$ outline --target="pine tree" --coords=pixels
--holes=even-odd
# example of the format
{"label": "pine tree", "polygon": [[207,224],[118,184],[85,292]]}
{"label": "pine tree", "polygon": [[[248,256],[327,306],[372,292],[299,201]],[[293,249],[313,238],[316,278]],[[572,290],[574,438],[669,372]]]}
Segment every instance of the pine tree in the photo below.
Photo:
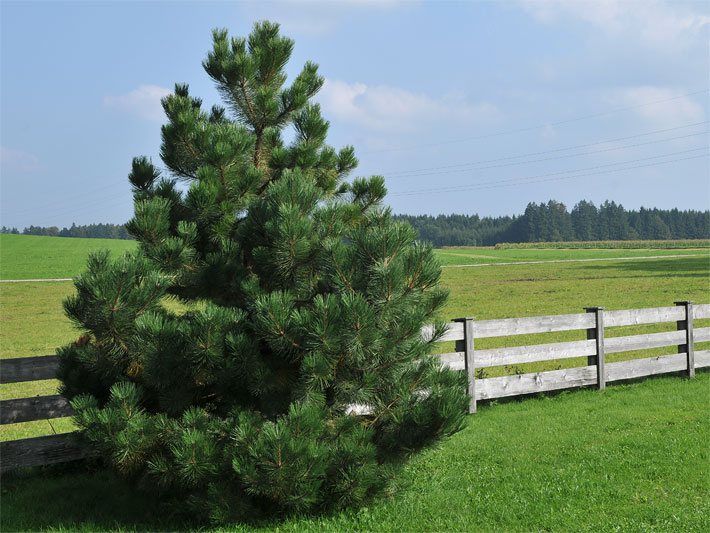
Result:
{"label": "pine tree", "polygon": [[[135,214],[127,227],[139,243],[139,250],[112,261],[106,252],[91,256],[86,271],[74,281],[78,292],[64,303],[67,314],[84,333],[76,342],[59,350],[63,394],[70,399],[83,434],[114,469],[150,490],[159,489],[217,521],[276,513],[311,512],[356,505],[382,487],[396,462],[462,427],[466,405],[464,377],[445,368],[430,353],[433,341],[444,333],[444,325],[434,320],[447,295],[439,285],[440,269],[429,246],[418,242],[410,225],[393,221],[390,211],[381,204],[386,192],[382,176],[344,181],[358,164],[351,146],[337,151],[325,144],[329,125],[312,99],[324,82],[314,63],[307,63],[288,87],[285,72],[294,42],[280,35],[278,24],[258,23],[247,38],[230,38],[224,29],[213,32],[213,47],[202,64],[225,102],[206,111],[184,84],[162,101],[169,122],[163,126],[161,153],[167,175],[144,157],[134,159],[129,177],[135,199]],[[421,338],[421,325],[434,322],[433,337]],[[184,312],[163,304],[171,298],[181,301]],[[286,142],[283,135],[288,127],[295,131],[292,142]]]}

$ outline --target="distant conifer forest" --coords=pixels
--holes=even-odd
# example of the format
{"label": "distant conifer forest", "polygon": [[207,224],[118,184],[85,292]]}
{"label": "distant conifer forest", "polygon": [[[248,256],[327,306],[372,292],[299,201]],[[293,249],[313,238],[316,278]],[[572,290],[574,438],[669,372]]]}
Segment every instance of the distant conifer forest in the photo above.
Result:
{"label": "distant conifer forest", "polygon": [[[612,201],[606,201],[597,207],[594,203],[583,200],[576,204],[570,212],[562,202],[551,200],[546,203],[529,203],[523,214],[516,216],[484,217],[457,214],[443,215],[395,215],[396,219],[409,222],[418,232],[420,240],[430,241],[435,247],[450,246],[490,246],[500,243],[623,240],[710,239],[710,211],[649,209],[642,207],[638,210],[626,210],[623,206]],[[70,228],[31,226],[20,230],[3,226],[0,233],[68,237],[132,239],[124,225],[110,224],[98,224],[80,225],[73,224]]]}

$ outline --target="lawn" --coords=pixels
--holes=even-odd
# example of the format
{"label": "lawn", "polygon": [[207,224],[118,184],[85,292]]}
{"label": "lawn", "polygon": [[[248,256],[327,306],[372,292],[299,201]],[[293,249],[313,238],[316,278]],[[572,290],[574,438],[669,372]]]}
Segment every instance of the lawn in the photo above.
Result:
{"label": "lawn", "polygon": [[[707,410],[710,399],[710,373],[701,373],[693,380],[671,377],[613,386],[604,391],[584,390],[481,407],[479,413],[468,418],[468,426],[438,447],[414,457],[405,467],[387,495],[358,510],[327,516],[289,519],[277,522],[223,528],[217,531],[352,531],[706,531],[710,529],[710,479],[708,475],[710,424]],[[4,477],[0,521],[1,531],[38,530],[70,531],[191,529],[197,527],[167,513],[155,495],[135,492],[128,484],[104,472],[64,467],[53,473],[51,469]]]}

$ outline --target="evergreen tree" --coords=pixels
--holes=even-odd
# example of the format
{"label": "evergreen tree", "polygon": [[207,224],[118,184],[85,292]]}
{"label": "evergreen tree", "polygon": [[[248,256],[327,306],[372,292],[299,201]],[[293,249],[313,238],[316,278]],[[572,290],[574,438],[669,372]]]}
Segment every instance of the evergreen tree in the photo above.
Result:
{"label": "evergreen tree", "polygon": [[583,200],[575,205],[571,213],[572,223],[576,240],[585,241],[592,241],[597,239],[597,235],[596,231],[598,214],[597,209],[593,202]]}
{"label": "evergreen tree", "polygon": [[[112,261],[105,252],[91,256],[87,271],[75,280],[77,294],[64,302],[67,315],[85,332],[78,341],[59,350],[62,392],[70,399],[83,434],[118,471],[142,485],[161,490],[218,521],[270,513],[308,512],[354,505],[381,488],[394,464],[407,454],[459,429],[465,418],[465,376],[445,368],[430,353],[433,341],[443,334],[445,325],[434,320],[447,295],[439,285],[440,269],[429,246],[416,241],[411,226],[396,222],[381,203],[386,193],[382,177],[344,181],[357,163],[352,147],[337,151],[325,144],[329,125],[311,100],[324,83],[315,64],[308,62],[288,87],[285,71],[294,43],[279,34],[278,24],[258,23],[247,39],[229,38],[226,30],[214,31],[212,49],[203,64],[226,104],[207,111],[183,84],[162,101],[169,122],[162,129],[161,157],[171,175],[165,176],[144,157],[134,159],[130,176],[136,211],[127,228],[139,243],[139,251]],[[162,305],[166,297],[178,297],[189,310],[180,314]],[[434,336],[421,338],[421,326],[434,321]],[[287,145],[282,133],[291,126],[296,133]],[[178,180],[188,184],[186,193],[177,188]]]}

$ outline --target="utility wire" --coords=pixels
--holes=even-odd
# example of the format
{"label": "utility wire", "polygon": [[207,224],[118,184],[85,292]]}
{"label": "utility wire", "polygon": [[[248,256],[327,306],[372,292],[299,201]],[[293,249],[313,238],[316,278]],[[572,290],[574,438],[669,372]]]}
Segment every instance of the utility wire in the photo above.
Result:
{"label": "utility wire", "polygon": [[462,172],[483,170],[513,166],[576,157],[584,156],[637,147],[693,137],[701,135],[707,135],[710,131],[704,131],[686,135],[654,140],[628,145],[607,148],[585,152],[560,155],[542,158],[510,162],[493,165],[468,168],[463,168],[430,172],[425,172],[400,176],[393,176],[393,178],[405,178],[435,175],[435,176]]}
{"label": "utility wire", "polygon": [[[504,184],[517,185],[521,185],[529,183],[536,183],[542,181],[552,181],[548,180],[531,181],[540,178],[546,178],[550,176],[556,176],[564,174],[575,174],[574,176],[569,176],[570,178],[609,172],[614,171],[629,170],[635,168],[640,168],[654,165],[650,164],[614,169],[607,171],[592,172],[591,174],[577,174],[577,173],[591,170],[594,171],[612,166],[626,165],[634,163],[678,155],[686,154],[703,150],[709,150],[706,146],[648,157],[613,163],[577,169],[559,171],[536,175],[480,182],[475,184],[441,188],[434,188],[405,191],[393,193],[389,196],[405,196],[423,194],[430,194],[446,192],[455,192],[471,190],[479,188],[486,188],[485,185],[490,185],[494,188],[507,185]],[[688,158],[706,157],[707,154]],[[653,163],[656,164],[661,164],[666,162]]]}
{"label": "utility wire", "polygon": [[699,122],[668,128],[622,137],[598,141],[590,143],[571,146],[554,149],[508,156],[485,160],[473,161],[449,165],[397,171],[385,172],[382,174],[388,177],[396,177],[402,174],[418,173],[425,171],[455,168],[504,161],[554,153],[576,149],[586,148],[598,145],[627,140],[650,135],[683,129],[706,124],[710,121]]}
{"label": "utility wire", "polygon": [[431,143],[397,147],[361,152],[361,154],[368,154],[388,152],[409,150],[453,144],[502,136],[536,130],[548,126],[558,126],[587,119],[600,117],[616,113],[656,104],[675,100],[689,96],[710,92],[710,89],[705,89],[686,93],[672,97],[643,103],[596,113],[571,118],[550,123],[545,123],[533,126],[463,138]]}

